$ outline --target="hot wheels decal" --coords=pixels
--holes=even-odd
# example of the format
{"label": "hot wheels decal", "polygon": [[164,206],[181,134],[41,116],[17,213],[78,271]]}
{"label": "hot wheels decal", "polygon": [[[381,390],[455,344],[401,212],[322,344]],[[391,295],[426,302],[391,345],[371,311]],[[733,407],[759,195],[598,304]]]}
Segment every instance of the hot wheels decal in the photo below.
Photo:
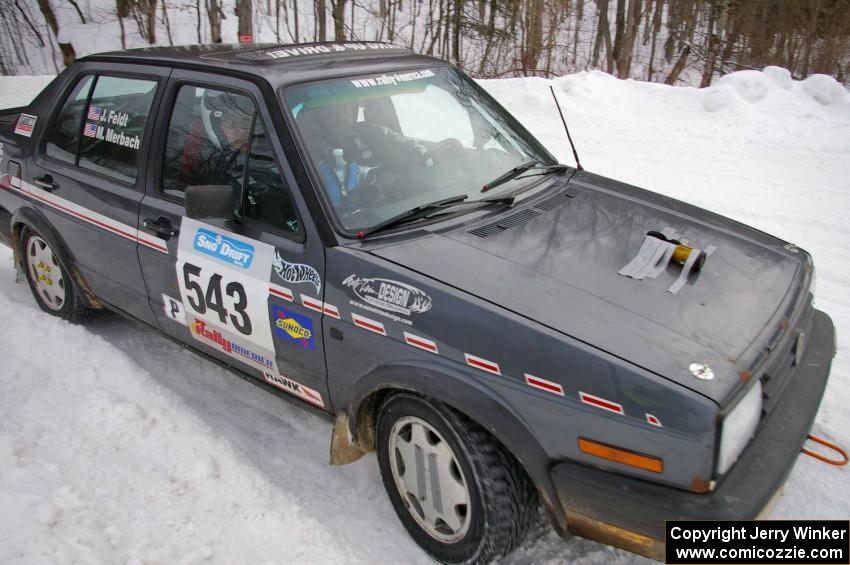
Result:
{"label": "hot wheels decal", "polygon": [[352,301],[352,304],[372,312],[383,315],[401,323],[412,325],[411,321],[390,313],[395,313],[405,316],[429,311],[432,306],[432,298],[423,291],[411,285],[388,279],[360,277],[352,273],[342,283],[343,287],[350,288],[355,295],[372,307]]}
{"label": "hot wheels decal", "polygon": [[320,294],[322,284],[320,276],[314,267],[305,264],[291,263],[284,260],[276,250],[273,262],[274,271],[283,281],[294,284],[303,283],[313,284],[316,289],[316,293]]}
{"label": "hot wheels decal", "polygon": [[273,308],[273,317],[276,335],[286,341],[294,343],[309,350],[313,350],[315,346],[315,341],[313,331],[313,322],[309,317],[298,314],[276,305]]}

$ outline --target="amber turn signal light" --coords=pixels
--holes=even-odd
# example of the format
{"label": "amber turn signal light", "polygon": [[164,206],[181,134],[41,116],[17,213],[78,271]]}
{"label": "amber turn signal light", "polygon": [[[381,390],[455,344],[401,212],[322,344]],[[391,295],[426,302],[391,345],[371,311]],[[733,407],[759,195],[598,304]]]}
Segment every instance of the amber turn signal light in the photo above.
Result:
{"label": "amber turn signal light", "polygon": [[578,445],[581,452],[619,463],[649,471],[659,473],[663,472],[663,462],[661,459],[644,455],[592,441],[582,438],[578,438]]}

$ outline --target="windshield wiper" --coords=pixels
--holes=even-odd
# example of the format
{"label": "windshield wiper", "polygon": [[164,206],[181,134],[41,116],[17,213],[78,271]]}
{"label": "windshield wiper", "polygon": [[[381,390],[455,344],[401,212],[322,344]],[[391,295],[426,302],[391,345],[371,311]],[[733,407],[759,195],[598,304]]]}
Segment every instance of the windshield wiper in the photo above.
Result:
{"label": "windshield wiper", "polygon": [[519,165],[500,175],[484,185],[480,192],[484,193],[498,186],[514,179],[518,177],[522,174],[532,169],[539,169],[545,172],[540,174],[547,174],[553,172],[562,172],[567,170],[567,166],[562,164],[544,165],[538,160],[532,160]]}
{"label": "windshield wiper", "polygon": [[399,225],[428,217],[436,212],[462,205],[469,205],[499,203],[503,203],[511,206],[515,200],[513,196],[467,201],[468,195],[464,194],[420,205],[399,214],[381,222],[369,228],[358,231],[357,237],[361,239],[367,236]]}

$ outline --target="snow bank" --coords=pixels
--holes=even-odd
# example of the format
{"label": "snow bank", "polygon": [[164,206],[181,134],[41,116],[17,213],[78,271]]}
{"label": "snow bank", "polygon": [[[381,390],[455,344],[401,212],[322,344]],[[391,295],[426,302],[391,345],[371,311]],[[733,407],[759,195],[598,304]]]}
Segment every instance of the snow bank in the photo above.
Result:
{"label": "snow bank", "polygon": [[[109,315],[83,328],[63,323],[37,311],[26,287],[15,285],[10,253],[2,247],[0,259],[0,344],[0,493],[0,559],[6,562],[103,563],[428,563],[407,537],[386,500],[373,456],[344,469],[326,466],[330,424],[258,389],[150,331]],[[839,350],[814,433],[850,446],[850,416],[842,401],[850,396],[850,225],[845,216],[850,206],[850,95],[831,79],[814,77],[798,83],[779,68],[734,74],[706,90],[618,80],[599,72],[582,73],[555,80],[529,79],[486,81],[482,83],[565,163],[573,159],[547,86],[554,84],[585,168],[712,209],[792,241],[812,252],[818,267],[817,305],[831,315],[839,329]],[[800,458],[774,518],[846,518],[850,513],[849,472]],[[638,563],[646,560],[583,539],[562,541],[543,523],[509,563]],[[46,78],[0,78],[0,106],[20,104],[40,89]]]}

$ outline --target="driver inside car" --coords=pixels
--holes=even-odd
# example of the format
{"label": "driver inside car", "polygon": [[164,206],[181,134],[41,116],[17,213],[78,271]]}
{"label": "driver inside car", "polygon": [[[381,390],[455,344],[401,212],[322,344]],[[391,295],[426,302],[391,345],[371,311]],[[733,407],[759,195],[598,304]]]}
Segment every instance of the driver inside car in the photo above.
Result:
{"label": "driver inside car", "polygon": [[[404,175],[423,167],[429,168],[434,165],[436,157],[443,154],[448,147],[442,143],[427,142],[404,136],[394,128],[377,123],[379,118],[387,119],[386,112],[380,112],[377,106],[361,108],[344,102],[331,105],[304,106],[295,118],[309,143],[309,152],[315,162],[326,190],[334,207],[338,207],[346,201],[355,200],[363,193],[362,187],[373,184],[378,170]],[[370,113],[381,114],[372,122]],[[358,121],[357,117],[361,111],[365,119]]]}
{"label": "driver inside car", "polygon": [[218,91],[207,90],[201,101],[201,121],[204,130],[204,134],[190,132],[186,142],[179,184],[183,186],[198,185],[231,185],[238,190],[245,167],[246,155],[254,113],[254,106],[250,99],[241,95]]}

